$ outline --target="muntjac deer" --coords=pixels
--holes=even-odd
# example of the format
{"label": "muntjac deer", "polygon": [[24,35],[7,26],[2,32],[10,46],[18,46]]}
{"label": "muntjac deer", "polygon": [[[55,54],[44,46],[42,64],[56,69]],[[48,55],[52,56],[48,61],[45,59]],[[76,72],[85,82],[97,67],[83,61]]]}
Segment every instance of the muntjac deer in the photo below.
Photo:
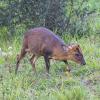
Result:
{"label": "muntjac deer", "polygon": [[[70,60],[80,64],[84,65],[86,64],[83,56],[82,51],[79,45],[77,44],[71,44],[69,45],[65,44],[63,40],[62,40],[56,35],[51,31],[48,29],[43,27],[39,27],[39,28],[30,29],[30,30],[26,32],[24,36],[23,43],[21,51],[19,55],[17,55],[17,61],[15,73],[17,73],[17,72],[19,65],[19,64],[21,60],[25,55],[27,53],[31,54],[33,56],[30,59],[30,61],[34,70],[35,70],[35,63],[40,56],[43,56],[45,61],[46,67],[47,74],[48,72],[49,74],[50,63],[50,59],[54,59],[56,60],[63,61],[66,65],[67,63],[68,65],[67,60]],[[70,71],[70,69],[68,66],[68,71]]]}

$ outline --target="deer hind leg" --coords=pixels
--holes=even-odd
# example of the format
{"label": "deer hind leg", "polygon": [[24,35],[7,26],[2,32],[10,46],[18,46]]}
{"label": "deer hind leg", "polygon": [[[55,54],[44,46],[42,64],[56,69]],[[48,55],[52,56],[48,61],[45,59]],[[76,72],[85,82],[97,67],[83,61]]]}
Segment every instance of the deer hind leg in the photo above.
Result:
{"label": "deer hind leg", "polygon": [[25,56],[26,52],[24,48],[22,50],[21,48],[21,52],[18,56],[17,54],[17,61],[16,65],[15,74],[17,74],[17,72],[21,59]]}
{"label": "deer hind leg", "polygon": [[34,72],[36,72],[35,63],[38,58],[38,57],[33,54],[31,58],[30,57],[30,62],[32,66]]}

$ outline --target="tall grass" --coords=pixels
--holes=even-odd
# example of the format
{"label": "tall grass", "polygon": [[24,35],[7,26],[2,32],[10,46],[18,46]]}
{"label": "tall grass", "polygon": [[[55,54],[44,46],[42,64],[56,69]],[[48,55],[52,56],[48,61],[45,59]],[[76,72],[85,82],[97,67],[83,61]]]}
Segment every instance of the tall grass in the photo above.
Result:
{"label": "tall grass", "polygon": [[[21,63],[17,75],[15,75],[14,70],[15,70],[16,58],[17,52],[18,54],[21,48],[22,38],[23,37],[15,37],[13,40],[4,42],[3,40],[0,40],[0,47],[3,53],[4,52],[8,55],[0,56],[0,100],[99,100],[100,98],[100,72],[100,37],[99,35],[97,36],[83,37],[80,39],[77,37],[72,38],[71,36],[64,36],[62,37],[66,43],[76,43],[80,44],[81,47],[86,61],[86,66],[81,66],[72,62],[69,62],[70,65],[72,65],[72,69],[71,73],[68,73],[64,71],[65,67],[64,63],[57,61],[51,61],[50,76],[50,78],[46,77],[45,70],[44,59],[43,61],[42,57],[37,61],[36,66],[37,74],[33,74],[32,68],[28,60],[29,57],[27,55]],[[8,47],[12,47],[11,51]],[[13,53],[10,56],[9,52]]]}

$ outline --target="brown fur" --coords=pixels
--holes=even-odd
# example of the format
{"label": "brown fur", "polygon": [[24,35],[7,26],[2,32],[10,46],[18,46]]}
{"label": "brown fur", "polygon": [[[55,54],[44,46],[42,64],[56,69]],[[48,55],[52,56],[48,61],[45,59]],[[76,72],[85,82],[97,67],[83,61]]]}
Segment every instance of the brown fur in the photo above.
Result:
{"label": "brown fur", "polygon": [[[71,60],[81,64],[85,64],[85,63],[82,53],[81,49],[80,49],[79,45],[71,44],[73,45],[65,45],[64,41],[62,40],[56,35],[51,31],[45,28],[41,27],[37,28],[31,29],[25,33],[23,41],[23,45],[21,51],[21,52],[17,57],[16,72],[17,74],[18,67],[21,59],[24,57],[26,53],[30,53],[32,56],[30,60],[30,61],[32,65],[34,71],[35,69],[35,63],[38,57],[43,56],[44,56],[44,58],[46,65],[46,69],[48,73],[49,71],[50,63],[49,59],[52,59],[64,61],[66,64],[67,60]],[[80,58],[76,57],[75,55],[77,52],[80,56]]]}

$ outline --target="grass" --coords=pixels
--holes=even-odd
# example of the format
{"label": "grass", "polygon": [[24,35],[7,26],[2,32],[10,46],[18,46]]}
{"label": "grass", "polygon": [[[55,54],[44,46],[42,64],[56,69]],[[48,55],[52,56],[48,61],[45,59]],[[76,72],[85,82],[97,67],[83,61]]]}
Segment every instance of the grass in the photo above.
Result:
{"label": "grass", "polygon": [[[37,61],[36,66],[37,74],[33,74],[32,68],[28,60],[28,56],[24,58],[24,59],[21,63],[17,75],[14,74],[15,67],[16,61],[16,54],[20,51],[21,45],[20,37],[16,37],[10,42],[6,42],[0,41],[0,48],[8,55],[2,56],[0,58],[0,100],[100,100],[100,36],[96,36],[84,37],[81,38],[76,40],[76,37],[72,38],[71,36],[64,36],[62,37],[66,42],[67,43],[79,43],[84,53],[84,56],[86,60],[87,65],[83,66],[81,66],[75,63],[71,62],[68,62],[72,65],[72,69],[71,73],[68,73],[64,71],[65,67],[64,63],[57,61],[51,61],[50,76],[51,77],[47,77],[45,73],[45,67],[44,61],[42,57]],[[9,46],[13,48],[8,49]]]}

